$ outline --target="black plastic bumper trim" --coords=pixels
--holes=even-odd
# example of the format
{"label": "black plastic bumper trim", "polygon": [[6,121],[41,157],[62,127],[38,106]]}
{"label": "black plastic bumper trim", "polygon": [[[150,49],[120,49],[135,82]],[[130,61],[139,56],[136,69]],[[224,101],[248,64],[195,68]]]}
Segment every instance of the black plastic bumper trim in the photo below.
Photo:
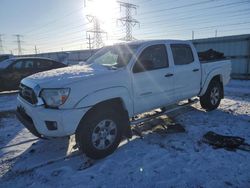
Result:
{"label": "black plastic bumper trim", "polygon": [[24,110],[22,110],[19,106],[16,111],[16,116],[21,123],[34,135],[40,138],[42,138],[42,135],[39,133],[38,132],[35,127],[31,118],[26,114]]}

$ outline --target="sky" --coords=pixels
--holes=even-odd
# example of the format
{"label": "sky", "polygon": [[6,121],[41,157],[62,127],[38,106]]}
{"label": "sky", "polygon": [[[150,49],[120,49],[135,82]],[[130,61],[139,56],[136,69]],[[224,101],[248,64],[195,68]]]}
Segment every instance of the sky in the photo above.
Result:
{"label": "sky", "polygon": [[[0,0],[0,31],[4,53],[18,54],[16,33],[21,35],[21,45],[23,54],[30,54],[35,53],[35,47],[38,53],[58,51],[62,51],[86,49],[89,48],[87,36],[90,36],[92,43],[94,36],[89,32],[85,32],[93,30],[93,21],[88,15],[96,16],[100,21],[101,32],[103,32],[102,39],[105,45],[112,44],[121,40],[126,34],[124,24],[116,20],[125,16],[125,9],[119,7],[119,3],[115,0],[14,0]],[[130,11],[134,19],[140,22],[132,27],[132,31],[134,39],[192,39],[192,32],[194,38],[204,38],[244,34],[250,34],[250,0],[156,0],[133,0],[127,1],[123,1],[138,5]]]}

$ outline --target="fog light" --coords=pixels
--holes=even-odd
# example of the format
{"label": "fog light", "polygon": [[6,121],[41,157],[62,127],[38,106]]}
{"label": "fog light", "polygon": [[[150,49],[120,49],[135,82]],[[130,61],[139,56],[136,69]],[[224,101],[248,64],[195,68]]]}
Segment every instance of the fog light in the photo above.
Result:
{"label": "fog light", "polygon": [[47,127],[48,130],[57,130],[57,122],[53,121],[45,121],[45,123]]}

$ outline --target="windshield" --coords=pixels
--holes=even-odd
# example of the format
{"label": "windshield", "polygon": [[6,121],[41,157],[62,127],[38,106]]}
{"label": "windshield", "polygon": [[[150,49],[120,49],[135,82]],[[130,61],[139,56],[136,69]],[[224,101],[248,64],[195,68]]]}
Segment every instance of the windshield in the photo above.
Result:
{"label": "windshield", "polygon": [[96,63],[104,66],[118,68],[123,67],[127,65],[131,59],[133,55],[137,50],[139,46],[140,45],[115,45],[113,46],[105,47],[100,50],[93,55],[93,56],[88,59],[87,64],[89,64]]}
{"label": "windshield", "polygon": [[12,62],[16,61],[13,59],[8,59],[6,60],[5,60],[1,62],[0,63],[0,69],[4,69],[7,68],[11,63],[12,65]]}

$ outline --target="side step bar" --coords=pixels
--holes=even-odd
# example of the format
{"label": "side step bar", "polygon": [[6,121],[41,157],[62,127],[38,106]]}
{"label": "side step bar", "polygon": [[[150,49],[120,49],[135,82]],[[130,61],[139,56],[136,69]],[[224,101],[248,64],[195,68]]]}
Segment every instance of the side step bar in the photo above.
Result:
{"label": "side step bar", "polygon": [[153,119],[163,115],[167,115],[168,113],[173,112],[175,111],[191,105],[198,102],[199,101],[196,97],[196,99],[189,99],[187,103],[186,101],[185,103],[170,105],[163,108],[167,110],[163,110],[147,117],[141,118],[135,119],[137,118],[132,118],[132,121],[130,123],[131,126],[136,125],[137,125],[144,122],[144,123],[149,121]]}

